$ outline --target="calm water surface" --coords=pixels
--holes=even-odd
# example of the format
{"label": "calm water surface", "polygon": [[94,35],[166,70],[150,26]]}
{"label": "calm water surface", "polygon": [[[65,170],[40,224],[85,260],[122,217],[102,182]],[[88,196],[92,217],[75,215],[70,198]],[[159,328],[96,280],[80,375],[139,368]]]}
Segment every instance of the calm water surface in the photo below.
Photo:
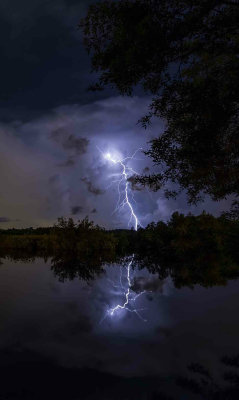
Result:
{"label": "calm water surface", "polygon": [[239,352],[239,319],[238,315],[239,301],[239,280],[230,281],[226,287],[215,287],[208,289],[200,287],[176,289],[170,278],[163,280],[143,269],[139,270],[130,266],[130,259],[122,265],[116,264],[104,267],[94,280],[86,281],[78,279],[60,281],[51,268],[51,263],[38,259],[30,263],[4,260],[0,268],[0,362],[1,376],[0,399],[123,399],[165,399],[161,392],[178,399],[199,398],[194,392],[185,398],[186,389],[175,383],[175,376],[189,376],[188,367],[191,363],[201,364],[211,372],[215,381],[221,385],[222,375],[227,367],[220,362],[221,356],[235,357]]}

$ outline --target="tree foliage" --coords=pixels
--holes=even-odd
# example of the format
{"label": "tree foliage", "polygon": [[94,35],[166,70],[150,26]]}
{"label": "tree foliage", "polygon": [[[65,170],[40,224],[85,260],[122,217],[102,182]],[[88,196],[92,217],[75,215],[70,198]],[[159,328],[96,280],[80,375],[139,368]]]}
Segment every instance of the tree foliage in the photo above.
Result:
{"label": "tree foliage", "polygon": [[92,69],[101,73],[95,88],[99,89],[107,85],[115,87],[123,94],[131,95],[134,87],[140,85],[153,96],[148,115],[144,116],[141,121],[145,127],[153,116],[162,118],[165,123],[164,132],[157,138],[151,141],[150,149],[146,152],[160,168],[160,173],[136,177],[136,180],[157,190],[170,182],[177,183],[176,192],[166,191],[166,195],[171,196],[185,189],[190,203],[195,203],[208,193],[215,201],[239,193],[239,136],[238,132],[239,110],[239,7],[238,1],[203,0],[112,0],[95,3],[90,7],[87,15],[81,22],[86,47],[92,55]]}

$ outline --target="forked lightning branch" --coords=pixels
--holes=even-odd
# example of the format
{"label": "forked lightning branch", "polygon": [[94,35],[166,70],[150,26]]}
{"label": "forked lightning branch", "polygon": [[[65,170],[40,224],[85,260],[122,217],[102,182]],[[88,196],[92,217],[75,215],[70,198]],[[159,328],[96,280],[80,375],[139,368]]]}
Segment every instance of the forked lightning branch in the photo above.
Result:
{"label": "forked lightning branch", "polygon": [[132,156],[126,157],[122,159],[118,159],[113,156],[110,152],[103,154],[104,158],[114,164],[120,167],[119,179],[112,182],[117,184],[118,192],[118,199],[115,211],[119,211],[126,207],[128,208],[129,212],[129,216],[128,227],[132,223],[136,232],[138,228],[141,225],[134,209],[133,204],[135,201],[132,190],[131,191],[130,185],[129,178],[135,175],[139,174],[127,165],[130,160],[134,160],[136,153],[142,149],[137,149]]}

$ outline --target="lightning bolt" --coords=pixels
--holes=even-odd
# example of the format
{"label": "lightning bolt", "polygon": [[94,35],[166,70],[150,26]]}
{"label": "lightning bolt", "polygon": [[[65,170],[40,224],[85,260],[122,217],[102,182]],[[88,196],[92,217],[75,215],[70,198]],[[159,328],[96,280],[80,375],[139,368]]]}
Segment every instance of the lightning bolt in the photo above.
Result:
{"label": "lightning bolt", "polygon": [[133,194],[130,188],[129,178],[134,174],[138,175],[139,174],[126,164],[130,160],[134,160],[137,153],[143,149],[139,148],[134,152],[132,156],[126,157],[122,159],[118,159],[114,157],[111,153],[104,153],[99,149],[103,155],[106,160],[108,160],[114,164],[120,166],[121,168],[120,178],[111,183],[118,183],[118,201],[114,212],[118,211],[127,206],[129,210],[130,214],[130,218],[128,223],[128,227],[132,220],[136,232],[139,226],[142,226],[136,214],[133,206],[131,201],[135,201]]}
{"label": "lightning bolt", "polygon": [[113,287],[119,289],[116,295],[122,295],[123,299],[122,303],[108,309],[105,315],[100,323],[104,321],[107,317],[112,317],[117,314],[120,310],[125,310],[126,312],[135,313],[142,321],[146,322],[148,321],[141,316],[140,311],[146,310],[143,308],[135,308],[135,304],[136,300],[146,292],[145,290],[139,293],[134,293],[132,289],[131,275],[132,273],[131,269],[132,263],[134,259],[134,254],[128,263],[126,267],[126,275],[124,279],[126,282],[125,286],[123,285],[123,271],[122,266],[120,272],[119,285],[117,285],[112,281],[110,281]]}
{"label": "lightning bolt", "polygon": [[[135,201],[130,185],[129,178],[134,174],[138,175],[138,173],[132,168],[127,165],[128,161],[135,160],[135,155],[143,149],[139,148],[131,156],[120,159],[113,156],[110,152],[104,153],[99,149],[98,149],[102,154],[104,158],[112,163],[121,167],[121,171],[119,174],[120,178],[111,182],[111,184],[117,183],[118,187],[118,201],[114,212],[118,211],[125,207],[128,207],[130,215],[128,227],[133,220],[134,230],[137,231],[139,226],[142,226],[135,212],[132,202]],[[131,276],[131,267],[135,256],[133,255],[127,265],[126,270],[126,278],[125,276],[126,286],[123,285],[123,271],[121,266],[120,273],[119,284],[116,284],[112,281],[110,281],[113,287],[118,289],[117,294],[123,295],[123,300],[121,304],[118,304],[112,308],[109,308],[101,321],[102,323],[107,316],[112,317],[118,313],[121,309],[131,313],[135,313],[142,321],[146,322],[147,320],[142,317],[140,313],[143,309],[135,308],[135,303],[137,299],[145,293],[145,290],[139,293],[135,294],[132,289]]]}

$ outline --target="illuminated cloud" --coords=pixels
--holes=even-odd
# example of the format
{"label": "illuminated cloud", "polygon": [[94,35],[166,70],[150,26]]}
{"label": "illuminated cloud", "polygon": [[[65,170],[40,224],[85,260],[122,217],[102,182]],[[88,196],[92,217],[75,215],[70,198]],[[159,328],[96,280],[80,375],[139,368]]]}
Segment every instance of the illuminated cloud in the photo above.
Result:
{"label": "illuminated cloud", "polygon": [[[59,216],[68,217],[72,215],[72,207],[80,205],[82,217],[91,214],[95,222],[108,228],[124,228],[128,226],[129,215],[126,208],[120,213],[114,213],[118,197],[117,185],[112,185],[112,181],[118,178],[121,171],[118,165],[110,163],[103,155],[109,153],[126,157],[132,155],[135,150],[141,147],[145,149],[149,140],[153,137],[153,133],[159,133],[162,129],[160,121],[155,122],[150,129],[145,131],[137,122],[147,108],[148,98],[130,98],[114,97],[109,99],[82,106],[76,104],[62,106],[28,122],[14,121],[0,125],[0,177],[3,190],[0,199],[1,212],[3,216],[11,216],[11,221],[5,222],[4,227],[12,226],[14,221],[14,226],[34,226],[54,224]],[[165,200],[160,192],[152,193],[146,190],[140,191],[135,190],[135,209],[142,225],[146,226],[149,222],[161,219],[168,219],[173,211],[178,210],[185,212],[197,210],[187,206],[185,199],[182,195],[176,202],[172,200]],[[136,171],[153,170],[153,166],[150,160],[143,153],[139,153],[131,165]],[[200,207],[216,213],[226,206],[221,203],[213,203],[208,201]]]}

